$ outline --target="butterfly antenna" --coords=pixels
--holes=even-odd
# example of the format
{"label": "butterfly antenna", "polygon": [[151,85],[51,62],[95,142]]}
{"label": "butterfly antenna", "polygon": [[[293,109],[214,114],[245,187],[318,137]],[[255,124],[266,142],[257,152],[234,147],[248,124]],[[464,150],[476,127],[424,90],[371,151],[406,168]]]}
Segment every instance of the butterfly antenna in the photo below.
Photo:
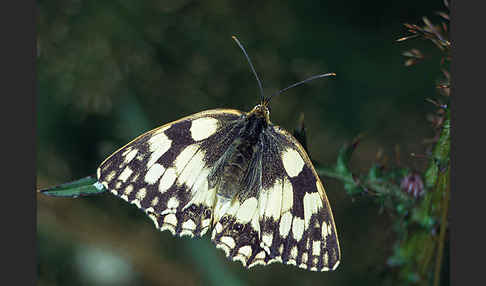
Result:
{"label": "butterfly antenna", "polygon": [[261,95],[261,99],[262,103],[265,101],[262,84],[258,76],[250,59],[248,55],[243,46],[236,37],[237,36],[232,36],[233,40],[237,41],[236,42],[243,52],[250,66],[252,71],[256,78],[258,83]]}
{"label": "butterfly antenna", "polygon": [[273,96],[275,96],[284,92],[287,90],[292,88],[303,84],[313,80],[316,79],[331,76],[336,76],[336,74],[334,73],[325,73],[327,74],[322,74],[316,75],[299,82],[293,84],[275,93],[265,100],[265,104],[268,104]]}

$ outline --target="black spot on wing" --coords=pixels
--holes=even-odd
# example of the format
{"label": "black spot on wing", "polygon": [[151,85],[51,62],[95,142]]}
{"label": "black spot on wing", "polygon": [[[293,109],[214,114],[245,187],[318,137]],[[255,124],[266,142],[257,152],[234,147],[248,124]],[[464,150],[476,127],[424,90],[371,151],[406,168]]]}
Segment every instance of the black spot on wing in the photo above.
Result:
{"label": "black spot on wing", "polygon": [[304,211],[303,198],[306,193],[312,193],[317,192],[316,182],[316,178],[310,167],[305,164],[302,170],[296,177],[290,177],[289,179],[292,185],[294,202],[293,203],[293,208],[292,212],[294,216],[297,216],[304,219]]}
{"label": "black spot on wing", "polygon": [[195,143],[191,136],[190,130],[191,126],[191,120],[184,120],[174,124],[164,132],[167,137],[172,141],[171,146],[168,151],[159,158],[158,162],[161,162],[164,167],[170,167],[173,163],[179,154],[188,146]]}

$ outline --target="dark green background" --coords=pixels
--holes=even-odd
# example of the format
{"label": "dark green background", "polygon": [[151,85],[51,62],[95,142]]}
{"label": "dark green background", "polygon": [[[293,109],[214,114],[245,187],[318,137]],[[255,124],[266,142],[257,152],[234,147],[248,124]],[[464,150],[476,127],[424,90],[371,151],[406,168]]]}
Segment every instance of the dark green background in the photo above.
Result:
{"label": "dark green background", "polygon": [[[441,1],[236,1],[95,1],[66,0],[62,1],[38,1],[37,40],[37,186],[44,187],[69,181],[94,173],[98,165],[104,158],[136,136],[159,125],[202,110],[216,108],[232,108],[249,111],[260,99],[257,84],[243,55],[230,36],[236,35],[245,46],[262,80],[267,94],[318,73],[335,72],[337,77],[317,80],[291,90],[272,100],[271,120],[289,130],[295,129],[300,114],[304,112],[310,155],[322,165],[333,165],[339,147],[361,133],[367,134],[352,159],[353,172],[365,171],[374,161],[379,149],[395,163],[394,149],[397,144],[400,149],[400,164],[421,170],[425,162],[410,158],[407,153],[424,153],[423,139],[434,135],[425,118],[435,108],[424,99],[435,95],[436,80],[439,75],[439,53],[428,41],[415,40],[399,43],[394,40],[408,34],[402,23],[420,23],[422,15],[437,19],[433,12],[446,10]],[[383,285],[383,273],[393,240],[389,218],[365,197],[351,200],[339,182],[322,178],[333,209],[342,248],[342,262],[336,272],[316,273],[278,264],[246,270],[238,263],[226,261],[222,251],[215,248],[207,236],[202,239],[174,238],[167,232],[158,232],[141,211],[109,195],[99,197],[75,199],[37,198],[38,285],[235,285]],[[402,52],[415,47],[427,55],[427,61],[414,67],[405,67]]]}

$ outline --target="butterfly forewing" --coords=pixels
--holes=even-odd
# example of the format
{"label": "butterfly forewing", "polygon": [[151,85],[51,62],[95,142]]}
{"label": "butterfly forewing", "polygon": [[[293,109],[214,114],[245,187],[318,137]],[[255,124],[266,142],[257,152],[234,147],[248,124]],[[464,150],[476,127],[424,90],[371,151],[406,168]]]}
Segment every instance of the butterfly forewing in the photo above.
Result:
{"label": "butterfly forewing", "polygon": [[232,142],[235,132],[235,124],[242,115],[238,110],[211,110],[195,114],[165,125],[143,134],[120,149],[104,161],[97,170],[98,180],[115,195],[135,205],[145,211],[155,223],[156,227],[162,230],[167,230],[177,235],[201,236],[207,231],[212,220],[215,192],[209,188],[207,179],[215,162]]}

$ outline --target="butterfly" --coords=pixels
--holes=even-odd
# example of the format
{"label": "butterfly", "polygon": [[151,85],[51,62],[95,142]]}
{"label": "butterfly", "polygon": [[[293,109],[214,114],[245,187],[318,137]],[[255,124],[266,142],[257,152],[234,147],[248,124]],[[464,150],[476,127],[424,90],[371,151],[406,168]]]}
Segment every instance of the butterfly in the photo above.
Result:
{"label": "butterfly", "polygon": [[[331,208],[323,186],[305,150],[290,133],[270,121],[269,104],[271,97],[264,98],[261,83],[245,50],[239,41],[233,37],[243,51],[258,82],[262,96],[261,102],[248,112],[231,109],[214,109],[197,113],[166,124],[139,136],[104,160],[96,171],[99,183],[113,194],[143,210],[152,220],[159,231],[167,230],[176,236],[200,237],[210,231],[212,241],[229,259],[241,262],[246,268],[278,262],[314,271],[335,270],[340,262],[340,247]],[[284,89],[279,92],[319,77],[324,77],[334,74],[326,74],[313,77]]]}

